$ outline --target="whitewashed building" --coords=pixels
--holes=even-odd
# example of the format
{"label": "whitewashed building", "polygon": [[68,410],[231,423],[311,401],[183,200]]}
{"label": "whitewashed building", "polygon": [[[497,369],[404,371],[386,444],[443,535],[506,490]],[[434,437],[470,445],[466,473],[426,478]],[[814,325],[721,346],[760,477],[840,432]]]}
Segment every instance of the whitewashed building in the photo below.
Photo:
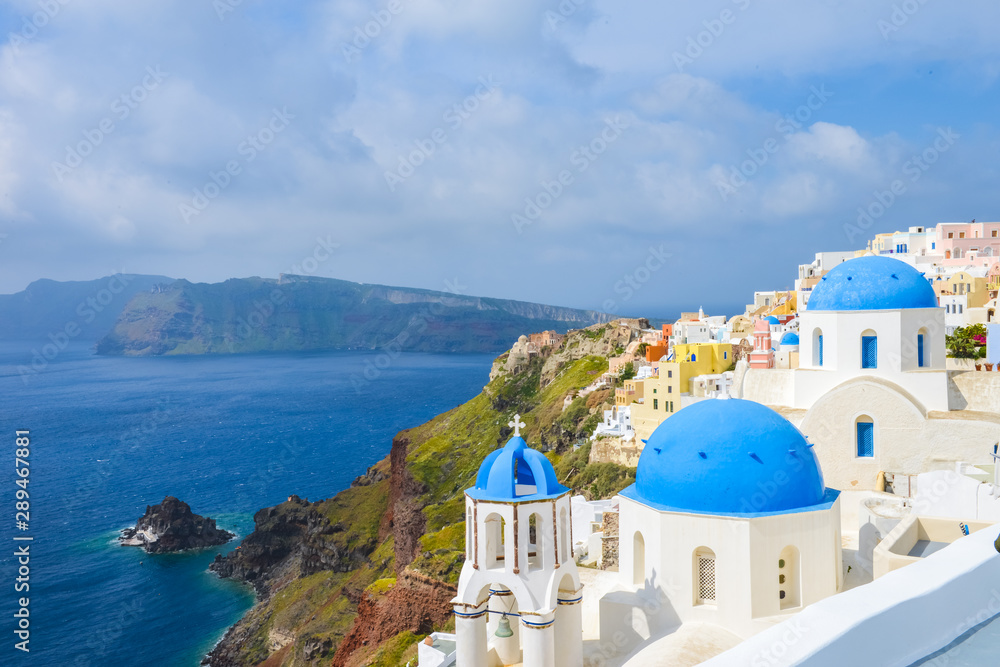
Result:
{"label": "whitewashed building", "polygon": [[951,467],[957,461],[984,463],[993,444],[1000,438],[1000,427],[988,412],[995,412],[993,377],[946,371],[945,309],[938,306],[934,290],[922,274],[908,264],[887,256],[865,256],[843,262],[827,273],[814,289],[807,309],[800,313],[798,369],[747,370],[733,394],[783,409],[788,418],[812,439],[831,487],[855,490],[882,490],[883,480],[888,474],[914,474]]}
{"label": "whitewashed building", "polygon": [[515,415],[513,436],[504,447],[491,453],[482,463],[474,486],[466,491],[466,557],[453,603],[456,620],[457,665],[464,667],[522,664],[526,667],[582,667],[582,587],[572,551],[571,491],[557,482],[555,472],[544,454],[529,448],[519,433],[519,416]]}
{"label": "whitewashed building", "polygon": [[602,637],[620,631],[628,636],[635,635],[633,608],[644,608],[646,599],[662,599],[650,637],[634,637],[645,641],[679,623],[697,622],[716,625],[745,638],[837,591],[842,584],[839,492],[826,487],[812,446],[793,425],[769,408],[747,400],[716,399],[699,402],[677,413],[658,427],[649,440],[638,463],[636,483],[620,494],[620,572],[622,585],[636,592],[633,597],[616,593],[601,602]]}

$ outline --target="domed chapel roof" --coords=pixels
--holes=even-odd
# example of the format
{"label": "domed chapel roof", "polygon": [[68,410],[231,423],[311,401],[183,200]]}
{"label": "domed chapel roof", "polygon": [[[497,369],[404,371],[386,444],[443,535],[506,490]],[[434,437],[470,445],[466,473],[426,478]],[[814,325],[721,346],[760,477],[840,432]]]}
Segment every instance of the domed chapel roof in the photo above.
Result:
{"label": "domed chapel roof", "polygon": [[920,272],[905,262],[887,256],[863,256],[843,262],[828,272],[813,289],[806,307],[808,311],[884,310],[938,307],[938,302],[933,288]]}
{"label": "domed chapel roof", "polygon": [[658,509],[700,514],[745,515],[795,512],[833,501],[838,492],[826,489],[818,460],[807,440],[792,424],[770,408],[752,401],[727,398],[700,401],[682,409],[661,424],[648,440],[639,459],[635,485],[622,494]]}

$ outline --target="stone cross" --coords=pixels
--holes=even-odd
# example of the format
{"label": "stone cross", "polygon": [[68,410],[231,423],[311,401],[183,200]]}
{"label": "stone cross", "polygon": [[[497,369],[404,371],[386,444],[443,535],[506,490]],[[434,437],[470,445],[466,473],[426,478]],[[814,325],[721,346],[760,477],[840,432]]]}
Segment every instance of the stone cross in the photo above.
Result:
{"label": "stone cross", "polygon": [[515,413],[513,420],[510,422],[508,422],[508,426],[514,428],[514,437],[520,437],[520,428],[526,426],[526,424],[520,421],[520,415]]}

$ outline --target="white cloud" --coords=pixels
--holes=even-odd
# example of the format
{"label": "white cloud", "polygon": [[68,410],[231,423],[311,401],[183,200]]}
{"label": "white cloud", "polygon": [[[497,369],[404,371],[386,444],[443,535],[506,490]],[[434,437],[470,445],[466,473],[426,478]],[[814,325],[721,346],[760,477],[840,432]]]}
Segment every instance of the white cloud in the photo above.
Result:
{"label": "white cloud", "polygon": [[[885,41],[875,24],[892,6],[853,0],[840,2],[586,3],[551,31],[544,17],[558,2],[401,0],[403,7],[349,63],[341,48],[388,4],[383,0],[303,3],[292,8],[246,0],[221,22],[209,5],[194,7],[176,1],[128,8],[112,2],[73,4],[18,52],[0,46],[0,232],[10,234],[0,249],[0,288],[17,289],[32,277],[87,278],[113,264],[201,280],[284,271],[310,249],[317,235],[332,234],[347,250],[323,270],[342,278],[435,287],[458,274],[475,289],[498,295],[593,306],[625,268],[606,258],[644,252],[653,238],[691,245],[677,249],[677,266],[688,266],[708,238],[721,245],[738,238],[747,258],[771,246],[752,230],[787,234],[809,220],[840,220],[901,172],[901,165],[945,122],[979,134],[948,153],[891,212],[898,218],[996,202],[996,195],[961,172],[991,164],[1000,133],[986,110],[994,107],[1000,53],[987,28],[1000,10],[974,3],[978,13],[930,3]],[[79,166],[59,182],[51,166],[111,112],[111,103],[140,84],[149,65],[170,74]],[[241,172],[187,225],[177,209],[232,159]],[[737,17],[680,73],[671,56],[727,8]],[[565,170],[573,179],[520,236],[510,220]],[[237,147],[265,127],[274,108],[287,108],[296,118],[249,162]],[[446,139],[392,192],[384,177],[438,128]],[[792,131],[776,129],[783,115],[795,110],[822,81],[837,93]],[[581,171],[573,155],[599,138],[606,119],[619,116],[629,127]],[[718,188],[771,138],[778,146],[728,197]],[[455,123],[445,115],[492,75],[500,86]],[[844,242],[833,222],[800,249],[803,256]],[[793,270],[774,262],[762,267],[742,258],[735,270],[767,280]],[[725,286],[711,277],[699,288],[709,294]],[[42,243],[49,254],[25,258]],[[973,85],[954,85],[959,70]],[[934,68],[939,78],[912,74]]]}

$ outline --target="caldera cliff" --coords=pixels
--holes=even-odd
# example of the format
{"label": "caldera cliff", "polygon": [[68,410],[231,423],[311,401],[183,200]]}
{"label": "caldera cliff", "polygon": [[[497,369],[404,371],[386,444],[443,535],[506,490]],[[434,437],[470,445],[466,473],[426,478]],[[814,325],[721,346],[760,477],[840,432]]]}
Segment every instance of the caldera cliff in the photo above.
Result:
{"label": "caldera cliff", "polygon": [[285,503],[257,512],[254,530],[237,550],[211,564],[214,572],[251,583],[259,595],[255,605],[206,658],[205,663],[222,667],[266,664],[270,667],[400,665],[416,659],[416,643],[432,631],[453,629],[450,602],[464,558],[464,490],[472,485],[482,458],[509,438],[511,416],[517,411],[527,425],[523,430],[530,444],[543,449],[555,465],[560,482],[589,497],[608,497],[634,481],[634,469],[607,463],[589,464],[589,443],[574,451],[573,444],[584,443],[614,399],[610,389],[600,389],[582,397],[572,398],[609,368],[607,359],[637,335],[637,329],[603,324],[570,333],[561,343],[512,365],[507,353],[496,360],[490,383],[472,400],[394,438],[389,455],[334,498],[312,502],[292,496]]}

